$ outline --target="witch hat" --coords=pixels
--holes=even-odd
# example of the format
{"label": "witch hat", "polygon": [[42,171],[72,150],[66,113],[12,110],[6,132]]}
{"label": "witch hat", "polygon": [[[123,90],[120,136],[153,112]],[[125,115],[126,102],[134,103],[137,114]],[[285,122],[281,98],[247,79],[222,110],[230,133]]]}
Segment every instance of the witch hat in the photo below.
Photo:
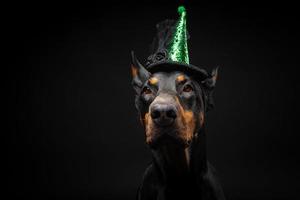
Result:
{"label": "witch hat", "polygon": [[[145,66],[146,69],[151,73],[162,71],[181,71],[185,73],[189,74],[195,77],[199,80],[203,80],[209,77],[209,74],[203,69],[190,64],[189,61],[189,57],[187,41],[189,37],[186,26],[186,9],[182,6],[178,7],[179,18],[177,21],[173,20],[166,20],[161,22],[156,25],[157,30],[157,34],[152,43],[151,48],[151,55],[147,59]],[[132,58],[140,64],[136,58],[132,51]]]}

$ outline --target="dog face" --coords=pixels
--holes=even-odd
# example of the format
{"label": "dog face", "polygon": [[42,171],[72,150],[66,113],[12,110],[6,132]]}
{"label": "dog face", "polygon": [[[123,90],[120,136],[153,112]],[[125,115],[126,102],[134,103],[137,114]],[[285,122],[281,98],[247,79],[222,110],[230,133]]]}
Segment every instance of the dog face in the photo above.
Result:
{"label": "dog face", "polygon": [[205,108],[207,99],[204,87],[190,76],[184,73],[178,71],[168,72],[157,72],[152,74],[146,70],[143,66],[138,63],[132,65],[133,86],[136,92],[136,100],[135,98],[136,108],[138,109],[141,121],[145,129],[146,143],[152,148],[162,145],[168,142],[172,142],[184,147],[187,147],[195,136],[195,133],[203,126],[205,118]]}

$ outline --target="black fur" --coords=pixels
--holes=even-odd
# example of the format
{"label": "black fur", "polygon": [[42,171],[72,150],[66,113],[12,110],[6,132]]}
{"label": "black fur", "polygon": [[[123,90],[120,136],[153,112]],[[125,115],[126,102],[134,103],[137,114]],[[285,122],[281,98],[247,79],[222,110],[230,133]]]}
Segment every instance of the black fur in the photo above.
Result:
{"label": "black fur", "polygon": [[[204,125],[200,126],[199,117],[196,121],[197,126],[191,143],[188,147],[190,161],[188,166],[181,161],[181,158],[185,156],[182,148],[171,143],[164,146],[160,146],[156,148],[151,148],[153,160],[146,170],[141,184],[138,191],[137,199],[142,200],[163,200],[186,199],[217,200],[221,200],[225,199],[222,189],[216,177],[215,171],[207,161],[206,156],[205,129]],[[196,117],[201,112],[205,113],[208,109],[212,107],[212,92],[216,82],[217,70],[214,71],[209,78],[201,81],[194,79],[192,75],[186,75],[187,81],[183,84],[190,84],[194,89],[193,93],[187,97],[181,94],[181,85],[174,86],[174,77],[182,72],[175,71],[173,72],[157,72],[152,74],[145,69],[133,56],[133,67],[135,67],[138,73],[133,79],[133,83],[136,93],[136,106],[141,117],[148,111],[149,106],[158,94],[162,92],[166,92],[176,96],[186,110],[192,110]],[[159,86],[152,86],[146,81],[152,76],[160,77],[161,82]],[[145,97],[142,92],[144,87],[148,87],[153,93]]]}

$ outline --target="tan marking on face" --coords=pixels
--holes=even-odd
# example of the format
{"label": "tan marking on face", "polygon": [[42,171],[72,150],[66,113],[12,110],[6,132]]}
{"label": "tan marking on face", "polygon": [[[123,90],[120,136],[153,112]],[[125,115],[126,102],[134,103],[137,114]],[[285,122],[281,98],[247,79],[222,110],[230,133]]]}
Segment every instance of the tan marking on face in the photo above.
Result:
{"label": "tan marking on face", "polygon": [[192,111],[186,110],[182,107],[177,97],[176,98],[177,105],[178,107],[179,115],[177,119],[177,123],[179,130],[179,137],[180,137],[186,141],[190,141],[189,142],[192,140],[195,129],[196,124],[195,123],[194,115]]}
{"label": "tan marking on face", "polygon": [[202,127],[204,123],[204,113],[202,110],[200,113],[200,126]]}
{"label": "tan marking on face", "polygon": [[145,128],[146,142],[148,144],[152,142],[152,138],[153,130],[152,132],[153,126],[153,122],[151,117],[149,113],[150,112],[146,113],[144,117],[143,122]]}
{"label": "tan marking on face", "polygon": [[133,77],[136,77],[138,72],[137,68],[132,65],[131,66],[131,72]]}
{"label": "tan marking on face", "polygon": [[183,75],[178,75],[180,76],[177,76],[176,80],[179,82],[181,82],[185,80],[187,78]]}
{"label": "tan marking on face", "polygon": [[149,79],[149,83],[152,85],[156,85],[158,82],[158,78],[154,77],[152,77]]}

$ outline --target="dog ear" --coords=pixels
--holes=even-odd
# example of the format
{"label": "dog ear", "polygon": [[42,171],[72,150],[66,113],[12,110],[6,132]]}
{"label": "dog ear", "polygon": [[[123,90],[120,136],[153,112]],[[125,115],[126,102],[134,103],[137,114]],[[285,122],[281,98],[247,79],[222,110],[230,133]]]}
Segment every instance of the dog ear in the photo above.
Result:
{"label": "dog ear", "polygon": [[213,90],[216,84],[217,79],[218,75],[218,68],[220,67],[215,67],[217,68],[213,69],[209,77],[203,81],[202,82],[207,89],[212,90]]}
{"label": "dog ear", "polygon": [[216,83],[218,76],[218,69],[220,67],[213,69],[209,77],[203,81],[202,82],[203,85],[205,90],[206,96],[207,111],[212,109],[214,106],[214,104],[212,94],[214,89],[216,85]]}
{"label": "dog ear", "polygon": [[133,51],[131,53],[131,68],[132,78],[132,83],[133,87],[138,94],[144,82],[148,80],[151,74],[146,69],[137,59]]}

